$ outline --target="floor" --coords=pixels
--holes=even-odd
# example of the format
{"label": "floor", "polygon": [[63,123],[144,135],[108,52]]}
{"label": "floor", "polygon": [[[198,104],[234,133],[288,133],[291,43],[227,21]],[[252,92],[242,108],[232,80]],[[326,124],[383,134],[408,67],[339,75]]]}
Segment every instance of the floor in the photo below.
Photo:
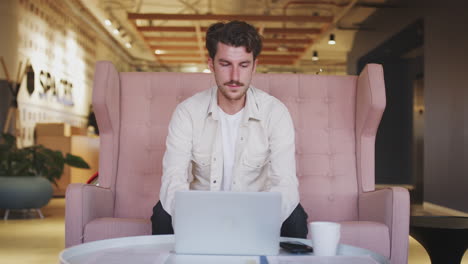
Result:
{"label": "floor", "polygon": [[[44,219],[39,219],[32,211],[28,219],[24,219],[25,215],[19,212],[11,214],[12,219],[6,221],[0,220],[0,257],[1,263],[30,264],[35,264],[58,263],[58,256],[60,252],[64,247],[64,216],[65,200],[62,198],[54,198],[42,211],[45,217]],[[415,240],[410,237],[409,245],[409,264],[426,264],[430,263],[429,257],[422,246]],[[468,252],[466,252],[461,264],[468,264]]]}

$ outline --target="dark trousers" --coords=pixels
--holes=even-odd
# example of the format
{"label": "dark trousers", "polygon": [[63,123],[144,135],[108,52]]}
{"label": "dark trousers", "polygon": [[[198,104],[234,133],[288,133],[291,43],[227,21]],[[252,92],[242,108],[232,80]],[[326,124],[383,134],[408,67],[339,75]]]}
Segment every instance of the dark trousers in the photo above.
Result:
{"label": "dark trousers", "polygon": [[[281,229],[281,236],[284,237],[307,238],[308,228],[307,220],[308,216],[301,205],[299,203],[298,205],[287,219],[283,223]],[[172,218],[163,208],[159,201],[153,208],[153,214],[151,218],[152,224],[152,234],[155,235],[170,234],[174,234],[172,223]]]}

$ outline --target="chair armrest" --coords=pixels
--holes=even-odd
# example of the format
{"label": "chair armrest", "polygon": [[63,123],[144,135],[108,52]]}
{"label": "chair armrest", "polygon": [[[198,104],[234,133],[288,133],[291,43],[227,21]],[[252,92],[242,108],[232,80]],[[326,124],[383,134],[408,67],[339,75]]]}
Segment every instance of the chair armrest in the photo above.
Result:
{"label": "chair armrest", "polygon": [[362,193],[359,197],[359,221],[371,221],[383,223],[388,226],[390,234],[391,244],[390,242],[391,250],[390,257],[393,263],[407,263],[409,229],[410,209],[410,200],[408,190],[400,187],[391,187],[375,191]]}
{"label": "chair armrest", "polygon": [[112,192],[110,189],[104,188],[98,186],[79,183],[75,183],[68,186],[66,192],[65,228],[65,246],[68,247],[83,243],[83,234],[85,225],[96,218],[109,217],[113,217],[114,213],[114,197]]}

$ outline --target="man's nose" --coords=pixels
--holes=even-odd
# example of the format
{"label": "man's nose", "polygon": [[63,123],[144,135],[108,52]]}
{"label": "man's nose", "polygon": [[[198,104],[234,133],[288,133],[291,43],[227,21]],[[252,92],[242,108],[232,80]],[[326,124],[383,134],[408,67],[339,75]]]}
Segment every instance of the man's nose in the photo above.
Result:
{"label": "man's nose", "polygon": [[239,81],[239,68],[237,66],[233,66],[235,67],[232,67],[231,74],[231,80],[235,81]]}

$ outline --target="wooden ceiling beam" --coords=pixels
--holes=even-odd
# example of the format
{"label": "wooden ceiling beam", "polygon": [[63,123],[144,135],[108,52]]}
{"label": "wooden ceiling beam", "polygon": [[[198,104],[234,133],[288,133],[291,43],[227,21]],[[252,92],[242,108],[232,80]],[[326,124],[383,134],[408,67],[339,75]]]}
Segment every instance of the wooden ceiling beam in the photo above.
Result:
{"label": "wooden ceiling beam", "polygon": [[267,54],[269,55],[264,55],[260,54],[258,58],[263,61],[264,60],[293,60],[298,59],[298,55],[275,55]]}
{"label": "wooden ceiling beam", "polygon": [[[285,51],[283,52],[289,53],[293,52],[297,53],[300,52],[304,52],[305,50],[305,48],[301,47],[290,47]],[[263,47],[262,50],[262,52],[278,52],[278,49],[275,47]]]}
{"label": "wooden ceiling beam", "polygon": [[[163,59],[162,61],[166,64],[185,64],[189,63],[200,64],[206,64],[206,61],[194,60],[179,60],[181,59],[175,60],[171,60]],[[262,66],[267,65],[294,65],[294,61],[280,60],[262,60],[260,62]]]}
{"label": "wooden ceiling beam", "polygon": [[165,45],[150,45],[151,49],[156,50],[156,49],[166,51],[178,51],[180,50],[185,51],[189,51],[193,52],[194,50],[198,50],[198,47],[196,46],[183,46]]}
{"label": "wooden ceiling beam", "polygon": [[[171,51],[191,51],[198,50],[198,46],[185,46],[165,45],[151,45],[150,48],[154,50]],[[289,47],[286,52],[290,53],[293,52],[304,52],[306,48],[298,47]],[[278,51],[276,47],[263,47],[262,51],[269,52],[274,52]]]}
{"label": "wooden ceiling beam", "polygon": [[164,63],[169,64],[185,64],[189,63],[204,64],[206,63],[206,61],[196,60],[179,60],[181,59],[175,60],[171,60],[163,59]]}
{"label": "wooden ceiling beam", "polygon": [[[266,55],[260,55],[258,58],[263,61],[264,60],[294,60],[298,59],[298,55],[276,55],[268,54]],[[200,54],[192,53],[167,53],[165,54],[159,54],[160,57],[164,59],[177,57],[184,58],[200,58]],[[206,54],[200,59],[205,59],[205,56],[207,59],[208,55]]]}
{"label": "wooden ceiling beam", "polygon": [[267,34],[293,34],[308,35],[306,34],[314,35],[322,33],[320,28],[265,28],[264,32],[265,36]]}
{"label": "wooden ceiling beam", "polygon": [[[143,32],[191,32],[195,33],[195,27],[187,26],[182,27],[180,26],[136,26],[137,30]],[[202,28],[202,31],[206,31],[206,28]]]}
{"label": "wooden ceiling beam", "polygon": [[[159,56],[164,58],[171,57],[178,57],[195,58],[200,58],[200,54],[192,53],[167,53],[163,54],[159,54]],[[206,53],[205,55],[207,56]]]}
{"label": "wooden ceiling beam", "polygon": [[194,42],[194,44],[197,40],[197,38],[195,37],[162,37],[152,36],[148,36],[144,38],[146,39],[144,40],[148,41],[167,42]]}
{"label": "wooden ceiling beam", "polygon": [[141,19],[144,20],[165,20],[188,21],[199,21],[203,20],[224,21],[228,21],[237,20],[253,22],[302,22],[325,23],[329,23],[333,22],[333,16],[315,16],[301,15],[297,16],[279,15],[250,15],[236,14],[232,15],[226,14],[221,15],[211,14],[175,14],[153,13],[128,13],[127,17],[131,20]]}
{"label": "wooden ceiling beam", "polygon": [[258,64],[263,66],[266,65],[294,65],[294,61],[284,60],[260,60]]}
{"label": "wooden ceiling beam", "polygon": [[[313,43],[313,39],[299,38],[264,38],[263,41],[264,44],[311,44]],[[144,38],[146,39],[144,40],[151,42],[151,41],[162,42],[191,42],[196,43],[198,38],[194,37],[163,37],[149,36]],[[203,40],[204,42],[204,37]]]}
{"label": "wooden ceiling beam", "polygon": [[264,44],[306,44],[308,45],[313,43],[313,39],[303,39],[297,38],[299,39],[293,38],[295,39],[281,38],[266,38],[268,39],[264,39]]}
{"label": "wooden ceiling beam", "polygon": [[[321,28],[264,28],[264,34],[302,34],[300,35],[312,34],[312,35],[321,33]],[[196,33],[195,27],[185,26],[186,27],[178,26],[137,26],[137,30],[144,32],[191,32]],[[201,31],[206,32],[207,27],[201,27]]]}

